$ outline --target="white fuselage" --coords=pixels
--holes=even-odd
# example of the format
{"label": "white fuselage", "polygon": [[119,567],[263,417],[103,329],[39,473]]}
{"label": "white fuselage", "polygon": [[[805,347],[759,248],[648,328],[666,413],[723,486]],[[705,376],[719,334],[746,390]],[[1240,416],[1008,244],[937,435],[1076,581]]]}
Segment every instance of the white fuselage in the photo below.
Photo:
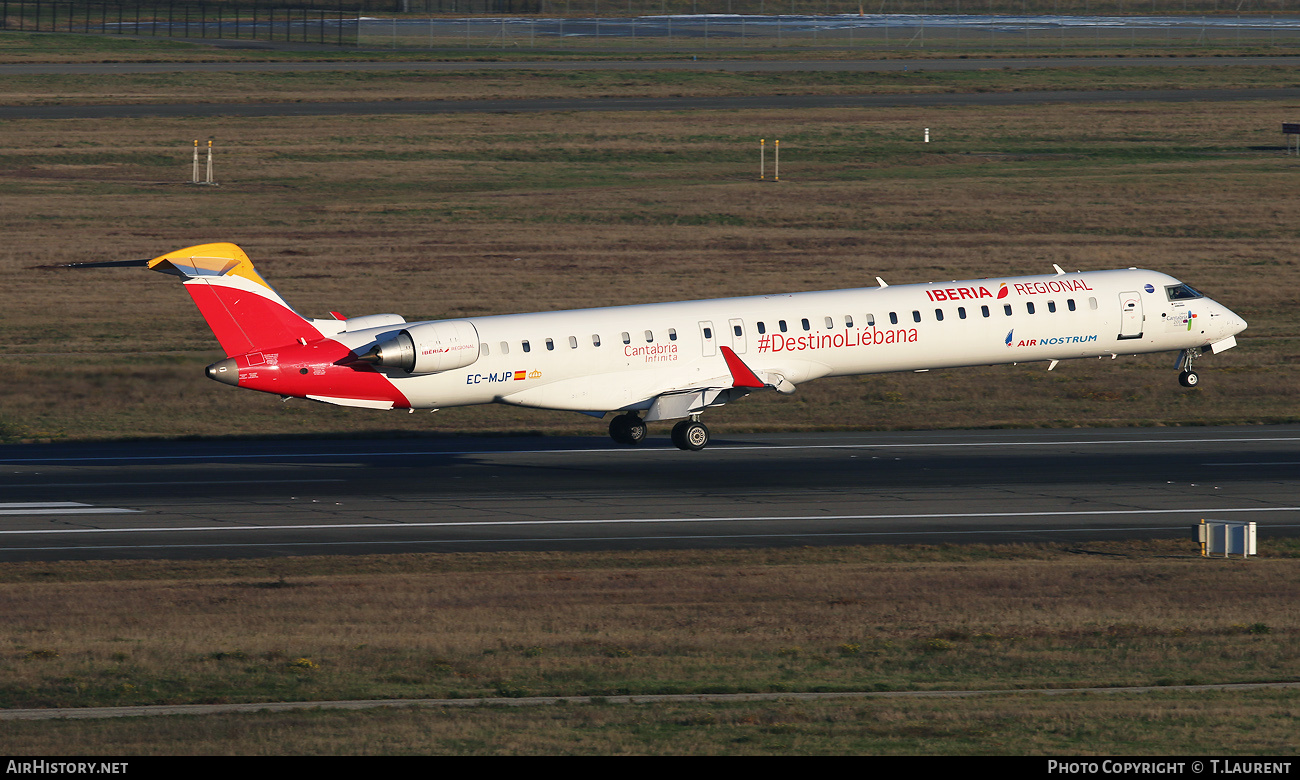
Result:
{"label": "white fuselage", "polygon": [[[657,397],[683,389],[731,386],[721,347],[728,347],[771,386],[797,384],[821,377],[1184,350],[1225,342],[1246,327],[1243,319],[1206,297],[1176,298],[1166,290],[1182,283],[1159,272],[1132,269],[998,279],[987,279],[467,318],[479,340],[478,357],[465,367],[416,376],[390,368],[380,369],[416,409],[498,402],[523,406],[590,412],[649,409]],[[331,336],[359,354],[403,327],[396,325]]]}

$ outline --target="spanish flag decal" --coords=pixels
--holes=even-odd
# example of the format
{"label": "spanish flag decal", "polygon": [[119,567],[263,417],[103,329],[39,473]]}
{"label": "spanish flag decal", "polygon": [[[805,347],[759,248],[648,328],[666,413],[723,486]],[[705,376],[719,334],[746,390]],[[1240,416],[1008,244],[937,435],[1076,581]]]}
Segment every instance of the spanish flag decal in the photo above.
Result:
{"label": "spanish flag decal", "polygon": [[520,370],[522,371],[515,371],[513,377],[515,381],[524,380],[526,377],[526,371]]}

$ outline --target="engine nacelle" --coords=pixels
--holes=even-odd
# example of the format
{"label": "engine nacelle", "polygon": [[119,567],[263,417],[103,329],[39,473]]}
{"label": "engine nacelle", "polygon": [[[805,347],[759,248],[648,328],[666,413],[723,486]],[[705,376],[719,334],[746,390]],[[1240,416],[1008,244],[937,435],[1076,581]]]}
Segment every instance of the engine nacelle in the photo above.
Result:
{"label": "engine nacelle", "polygon": [[401,331],[393,338],[377,345],[360,359],[374,364],[399,369],[411,374],[431,374],[468,366],[477,360],[480,350],[478,334],[472,323],[465,321],[445,321],[415,325]]}

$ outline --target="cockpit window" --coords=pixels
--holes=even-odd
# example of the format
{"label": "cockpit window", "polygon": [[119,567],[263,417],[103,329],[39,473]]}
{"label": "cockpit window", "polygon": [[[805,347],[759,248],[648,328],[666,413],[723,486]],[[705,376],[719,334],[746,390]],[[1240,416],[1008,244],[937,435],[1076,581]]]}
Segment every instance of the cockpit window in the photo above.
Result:
{"label": "cockpit window", "polygon": [[1186,284],[1178,284],[1165,287],[1169,301],[1196,299],[1204,297],[1203,294]]}

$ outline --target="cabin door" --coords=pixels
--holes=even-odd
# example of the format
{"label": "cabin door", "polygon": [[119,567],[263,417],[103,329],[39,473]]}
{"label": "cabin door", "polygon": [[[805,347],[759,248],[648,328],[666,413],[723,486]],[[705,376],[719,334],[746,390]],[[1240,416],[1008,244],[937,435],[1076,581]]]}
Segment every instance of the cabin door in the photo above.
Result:
{"label": "cabin door", "polygon": [[699,324],[702,349],[702,355],[706,357],[712,356],[716,354],[716,346],[715,333],[711,321],[700,321]]}
{"label": "cabin door", "polygon": [[1123,292],[1119,295],[1121,306],[1121,325],[1118,339],[1134,339],[1141,338],[1143,331],[1143,323],[1144,317],[1141,299],[1137,291]]}
{"label": "cabin door", "polygon": [[746,338],[744,332],[743,321],[740,319],[731,319],[729,323],[732,333],[732,348],[738,354],[744,354],[746,351]]}

